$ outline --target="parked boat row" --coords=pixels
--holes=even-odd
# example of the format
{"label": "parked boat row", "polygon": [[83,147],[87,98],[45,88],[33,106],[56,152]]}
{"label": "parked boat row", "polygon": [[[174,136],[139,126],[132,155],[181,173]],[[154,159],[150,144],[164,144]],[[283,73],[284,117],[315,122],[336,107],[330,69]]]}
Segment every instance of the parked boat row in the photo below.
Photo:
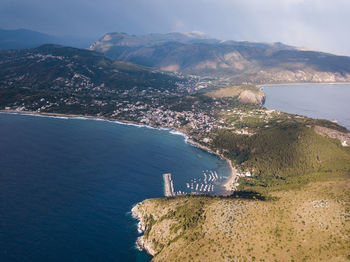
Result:
{"label": "parked boat row", "polygon": [[178,196],[183,195],[187,193],[201,194],[214,192],[215,186],[216,185],[220,184],[220,180],[225,179],[224,177],[218,175],[216,171],[208,170],[203,170],[202,175],[203,173],[203,176],[199,178],[194,178],[190,180],[190,181],[186,183],[186,190],[184,191],[175,191],[174,189],[173,182],[171,178],[171,174],[163,174],[164,183],[165,189],[164,189],[166,197],[167,196]]}

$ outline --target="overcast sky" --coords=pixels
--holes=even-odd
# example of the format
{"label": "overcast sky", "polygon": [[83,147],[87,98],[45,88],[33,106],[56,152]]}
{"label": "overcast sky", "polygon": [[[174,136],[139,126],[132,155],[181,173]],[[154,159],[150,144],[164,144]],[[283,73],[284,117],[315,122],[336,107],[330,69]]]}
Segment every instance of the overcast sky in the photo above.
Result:
{"label": "overcast sky", "polygon": [[288,44],[350,56],[350,0],[0,0],[0,27],[8,29],[25,28],[39,31],[55,35],[76,35],[97,38],[108,32],[119,31],[136,34],[153,33],[163,33],[177,31],[183,32],[198,30],[220,39],[274,42],[280,41]]}

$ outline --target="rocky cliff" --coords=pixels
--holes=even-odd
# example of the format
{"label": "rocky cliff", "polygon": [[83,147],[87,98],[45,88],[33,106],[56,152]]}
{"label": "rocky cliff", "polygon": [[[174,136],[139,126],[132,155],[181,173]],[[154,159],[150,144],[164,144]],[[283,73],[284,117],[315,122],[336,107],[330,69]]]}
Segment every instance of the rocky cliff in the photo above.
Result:
{"label": "rocky cliff", "polygon": [[250,90],[246,90],[242,92],[241,92],[239,96],[238,95],[238,100],[242,103],[263,104],[264,104],[265,100],[265,95],[262,93],[256,93]]}
{"label": "rocky cliff", "polygon": [[221,98],[228,97],[237,98],[239,102],[243,103],[244,104],[255,104],[260,105],[264,104],[265,100],[265,94],[258,88],[254,86],[248,86],[242,85],[244,86],[235,86],[223,88],[213,91],[207,92],[206,95],[210,97],[217,98]]}

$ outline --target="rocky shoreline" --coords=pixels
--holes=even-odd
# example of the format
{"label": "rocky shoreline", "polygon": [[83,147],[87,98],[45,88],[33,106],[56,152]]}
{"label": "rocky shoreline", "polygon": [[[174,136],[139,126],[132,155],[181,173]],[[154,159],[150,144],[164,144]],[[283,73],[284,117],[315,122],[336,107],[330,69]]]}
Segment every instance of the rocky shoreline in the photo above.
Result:
{"label": "rocky shoreline", "polygon": [[[138,232],[139,234],[143,234],[146,230],[147,224],[145,220],[145,218],[141,211],[139,210],[140,204],[136,204],[131,210],[132,217],[138,220],[138,226],[137,224]],[[144,235],[142,235],[137,238],[136,243],[137,248],[141,251],[144,250],[149,254],[152,256],[154,256],[156,252],[155,251],[152,247],[151,243],[149,243],[144,239]]]}

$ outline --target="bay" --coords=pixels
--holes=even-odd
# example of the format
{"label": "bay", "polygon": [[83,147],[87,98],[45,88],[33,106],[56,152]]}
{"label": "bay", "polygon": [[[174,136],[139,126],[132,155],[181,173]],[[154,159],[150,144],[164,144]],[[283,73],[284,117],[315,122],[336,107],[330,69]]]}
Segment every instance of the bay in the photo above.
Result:
{"label": "bay", "polygon": [[[173,175],[175,189],[186,191],[186,181],[196,178],[198,181],[203,175],[203,170],[213,170],[223,178],[221,184],[228,177],[230,171],[227,163],[218,157],[185,143],[183,136],[175,135],[166,130],[160,130],[117,124],[112,122],[80,119],[62,119],[24,115],[0,114],[0,261],[149,261],[150,257],[145,253],[137,250],[135,244],[138,234],[135,220],[130,215],[131,207],[144,199],[163,196],[163,187],[162,174],[169,172]],[[219,193],[221,187],[218,183],[216,187]]]}

